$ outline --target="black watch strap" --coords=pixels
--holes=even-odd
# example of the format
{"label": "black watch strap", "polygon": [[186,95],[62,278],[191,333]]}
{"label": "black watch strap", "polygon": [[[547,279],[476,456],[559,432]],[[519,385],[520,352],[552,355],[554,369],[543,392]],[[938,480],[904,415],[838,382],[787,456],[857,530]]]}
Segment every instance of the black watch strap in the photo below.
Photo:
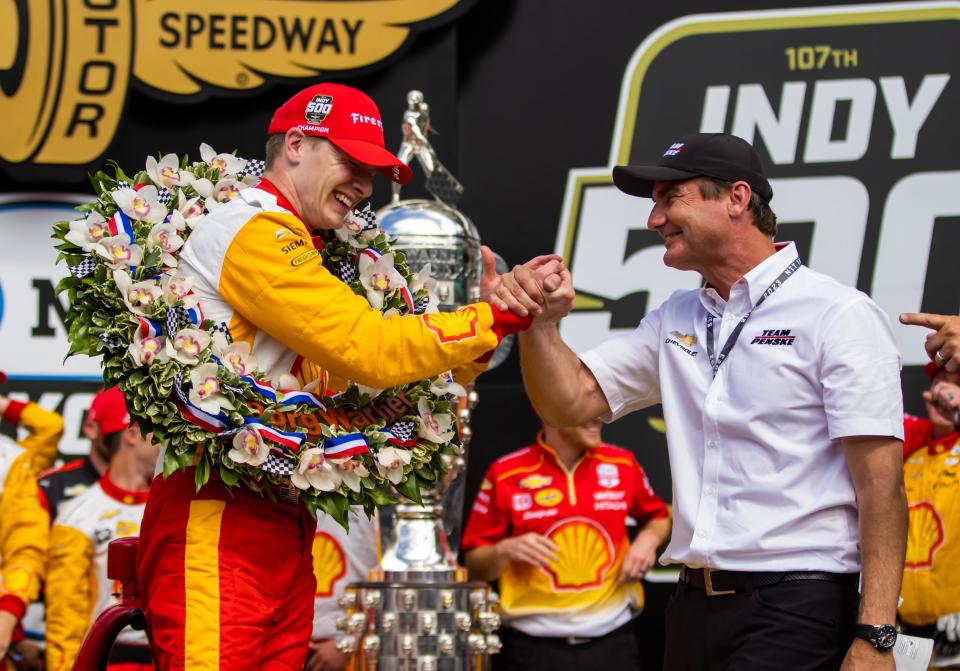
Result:
{"label": "black watch strap", "polygon": [[857,623],[854,627],[854,636],[860,638],[867,640],[879,651],[886,651],[892,649],[896,642],[897,632],[895,626],[888,624],[874,625]]}

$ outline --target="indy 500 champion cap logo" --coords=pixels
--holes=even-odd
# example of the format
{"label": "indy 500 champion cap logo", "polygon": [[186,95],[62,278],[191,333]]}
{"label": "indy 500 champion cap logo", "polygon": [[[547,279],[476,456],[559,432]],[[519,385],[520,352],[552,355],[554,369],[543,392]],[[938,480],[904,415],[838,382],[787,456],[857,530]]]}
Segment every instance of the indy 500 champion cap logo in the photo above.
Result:
{"label": "indy 500 champion cap logo", "polygon": [[305,108],[305,117],[308,123],[314,124],[318,124],[323,121],[332,109],[333,96],[320,94],[322,95],[315,95]]}

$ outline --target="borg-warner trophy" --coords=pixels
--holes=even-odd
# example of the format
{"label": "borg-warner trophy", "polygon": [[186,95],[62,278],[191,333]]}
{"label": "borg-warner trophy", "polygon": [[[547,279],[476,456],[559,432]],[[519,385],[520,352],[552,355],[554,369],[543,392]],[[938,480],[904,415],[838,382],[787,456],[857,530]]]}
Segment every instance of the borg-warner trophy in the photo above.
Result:
{"label": "borg-warner trophy", "polygon": [[[348,584],[340,603],[345,613],[338,622],[338,648],[351,656],[348,668],[358,671],[483,671],[489,668],[489,655],[500,650],[500,641],[495,631],[500,625],[496,596],[485,583],[466,582],[466,570],[457,565],[466,449],[471,439],[470,415],[478,396],[471,387],[458,415],[463,453],[447,460],[449,471],[432,488],[421,491],[423,506],[404,501],[381,509],[378,517],[380,561],[369,582]],[[401,200],[395,188],[393,201],[377,213],[380,225],[406,255],[408,266],[415,273],[429,262],[441,310],[449,310],[479,300],[482,269],[479,234],[470,220],[454,206],[463,188],[437,159],[426,135],[430,128],[426,103],[418,90],[407,94],[409,107],[403,116],[404,140],[398,155],[404,159],[417,158],[427,178],[426,187],[436,200]],[[502,361],[509,343],[505,341],[491,363]]]}

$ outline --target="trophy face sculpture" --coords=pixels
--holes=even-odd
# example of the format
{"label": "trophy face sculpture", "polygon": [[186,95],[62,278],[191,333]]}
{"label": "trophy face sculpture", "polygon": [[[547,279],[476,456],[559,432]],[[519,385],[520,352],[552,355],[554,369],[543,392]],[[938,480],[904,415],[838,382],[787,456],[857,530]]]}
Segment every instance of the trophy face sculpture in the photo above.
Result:
{"label": "trophy face sculpture", "polygon": [[[448,472],[430,488],[421,490],[423,506],[407,501],[383,507],[378,514],[380,565],[370,575],[375,582],[349,584],[340,604],[346,612],[339,621],[338,648],[351,656],[349,668],[356,670],[460,671],[489,669],[489,655],[499,651],[497,597],[486,583],[466,583],[466,571],[456,563],[462,513],[465,454],[471,438],[470,415],[478,396],[471,386],[458,414],[462,454],[447,458]],[[381,229],[395,241],[394,246],[405,253],[410,269],[416,273],[429,263],[441,312],[479,301],[482,265],[480,236],[472,222],[455,207],[464,187],[442,165],[429,142],[429,109],[420,91],[410,91],[403,119],[404,140],[397,154],[407,164],[415,157],[426,175],[426,188],[437,200],[400,200],[400,185],[394,185],[392,202],[377,213]],[[507,350],[494,354],[501,362]]]}

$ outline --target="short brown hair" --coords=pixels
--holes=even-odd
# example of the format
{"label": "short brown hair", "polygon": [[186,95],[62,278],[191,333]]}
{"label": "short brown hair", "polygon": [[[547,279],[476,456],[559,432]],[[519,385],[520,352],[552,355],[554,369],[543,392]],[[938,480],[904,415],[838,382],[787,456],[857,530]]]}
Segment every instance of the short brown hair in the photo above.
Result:
{"label": "short brown hair", "polygon": [[[771,209],[768,202],[754,191],[748,208],[752,215],[754,225],[763,233],[771,238],[775,236],[777,229],[777,219],[775,214]],[[730,191],[733,183],[710,177],[702,176],[698,178],[698,185],[701,196],[708,200],[713,200]]]}
{"label": "short brown hair", "polygon": [[265,169],[270,169],[282,151],[285,134],[280,133],[269,135],[266,143],[265,152]]}

